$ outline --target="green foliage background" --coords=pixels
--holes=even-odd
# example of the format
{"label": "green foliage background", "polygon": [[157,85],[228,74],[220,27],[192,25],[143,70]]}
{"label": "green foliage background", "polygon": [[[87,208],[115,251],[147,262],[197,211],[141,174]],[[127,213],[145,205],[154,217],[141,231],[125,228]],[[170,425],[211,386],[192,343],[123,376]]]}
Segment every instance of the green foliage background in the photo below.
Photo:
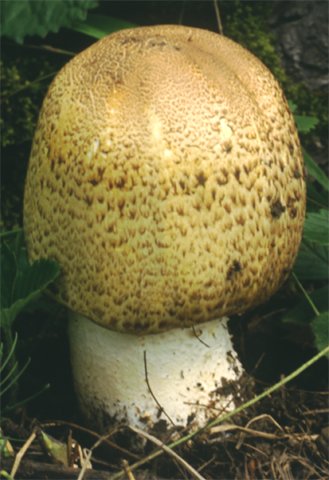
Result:
{"label": "green foliage background", "polygon": [[14,40],[19,43],[23,43],[25,36],[37,35],[44,37],[50,32],[57,32],[62,27],[71,27],[74,22],[81,21],[86,19],[88,9],[96,7],[98,3],[97,0],[20,0],[2,0],[1,5],[1,25],[2,35]]}

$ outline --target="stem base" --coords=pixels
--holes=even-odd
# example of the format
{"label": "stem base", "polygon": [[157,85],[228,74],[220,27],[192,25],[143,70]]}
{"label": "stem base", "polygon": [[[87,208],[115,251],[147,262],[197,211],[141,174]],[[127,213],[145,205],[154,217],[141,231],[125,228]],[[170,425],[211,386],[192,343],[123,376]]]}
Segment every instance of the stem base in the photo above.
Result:
{"label": "stem base", "polygon": [[235,408],[232,384],[238,381],[242,373],[242,368],[233,349],[230,336],[227,329],[227,318],[204,323],[195,328],[173,329],[167,332],[140,336],[111,331],[97,325],[81,315],[72,314],[69,327],[71,350],[71,358],[76,389],[83,412],[88,419],[102,429],[109,423],[116,421],[122,421],[136,427],[151,430],[158,422],[165,421],[168,425],[187,426],[198,428],[211,418]]}

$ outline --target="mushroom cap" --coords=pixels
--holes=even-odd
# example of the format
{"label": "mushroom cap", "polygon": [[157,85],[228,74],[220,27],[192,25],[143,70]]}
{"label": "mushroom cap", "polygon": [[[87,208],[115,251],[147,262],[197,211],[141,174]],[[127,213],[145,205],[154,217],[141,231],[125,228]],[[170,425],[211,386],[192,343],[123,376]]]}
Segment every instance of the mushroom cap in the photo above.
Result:
{"label": "mushroom cap", "polygon": [[160,25],[120,31],[102,39],[72,59],[58,74],[50,86],[42,107],[32,148],[25,189],[24,219],[29,258],[49,257],[59,261],[63,274],[57,286],[57,297],[72,309],[113,330],[153,333],[180,326],[185,327],[233,313],[240,313],[264,301],[278,289],[291,270],[301,239],[305,208],[305,185],[301,150],[294,122],[281,89],[267,68],[249,52],[229,39],[209,31],[183,26]]}

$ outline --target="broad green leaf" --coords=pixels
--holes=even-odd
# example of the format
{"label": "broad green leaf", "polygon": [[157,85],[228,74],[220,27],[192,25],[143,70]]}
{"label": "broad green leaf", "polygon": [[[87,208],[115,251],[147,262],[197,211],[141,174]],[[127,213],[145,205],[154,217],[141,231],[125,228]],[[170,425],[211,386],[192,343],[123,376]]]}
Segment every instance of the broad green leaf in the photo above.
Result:
{"label": "broad green leaf", "polygon": [[29,303],[37,298],[59,274],[59,268],[56,262],[49,260],[39,260],[30,265],[27,259],[26,251],[20,236],[16,236],[11,243],[3,241],[1,251],[1,261],[2,265],[1,272],[1,317],[4,326],[8,329],[20,311]]}
{"label": "broad green leaf", "polygon": [[56,278],[59,273],[58,265],[54,261],[41,259],[30,265],[27,269],[17,272],[14,287],[13,294],[15,302],[24,299],[28,299],[30,295],[34,296],[42,292],[48,285],[51,282]]}
{"label": "broad green leaf", "polygon": [[322,209],[326,209],[328,206],[328,192],[321,188],[317,188],[317,185],[313,182],[308,182],[307,185],[307,211],[317,210]]}
{"label": "broad green leaf", "polygon": [[316,317],[314,319],[312,323],[312,328],[314,333],[315,339],[315,343],[318,350],[320,351],[325,348],[329,345],[329,330],[328,325],[329,315],[329,311],[325,311],[327,312],[322,313]]}
{"label": "broad green leaf", "polygon": [[326,190],[327,191],[329,191],[329,180],[328,178],[322,169],[318,166],[307,152],[303,149],[303,153],[304,157],[305,165],[308,171],[309,175],[310,175],[322,185]]}
{"label": "broad green leaf", "polygon": [[94,0],[1,0],[1,35],[9,37],[19,43],[22,43],[26,35],[37,35],[42,37],[46,36],[49,32],[56,32],[62,27],[68,27],[72,26],[74,22],[86,20],[87,10],[96,6],[98,2]]}
{"label": "broad green leaf", "polygon": [[304,226],[304,230],[303,234],[305,239],[316,244],[325,245],[329,246],[329,213],[327,209],[322,209],[318,212],[307,213],[305,222]]}
{"label": "broad green leaf", "polygon": [[37,299],[42,292],[47,288],[49,284],[55,280],[59,273],[58,265],[54,262],[49,260],[41,260],[32,264],[29,268],[22,272],[16,272],[15,280],[13,286],[12,304],[5,307],[1,306],[1,315],[5,324],[10,326],[20,311],[31,302]]}
{"label": "broad green leaf", "polygon": [[297,106],[292,100],[288,100],[288,104],[290,109],[293,114],[295,114],[295,113],[297,110]]}
{"label": "broad green leaf", "polygon": [[294,272],[300,280],[328,280],[329,276],[329,268],[328,249],[321,245],[317,245],[303,240],[294,267]]}
{"label": "broad green leaf", "polygon": [[75,23],[72,27],[72,29],[98,39],[102,38],[107,35],[111,33],[122,29],[135,27],[136,25],[122,20],[107,16],[94,14],[88,14],[86,21]]}
{"label": "broad green leaf", "polygon": [[315,127],[318,123],[319,122],[317,118],[312,116],[300,115],[296,114],[297,108],[297,106],[293,101],[289,100],[288,103],[289,107],[291,111],[294,115],[295,122],[299,132],[302,133],[307,133]]}
{"label": "broad green leaf", "polygon": [[[281,318],[284,323],[292,323],[303,324],[308,323],[312,321],[314,317],[314,312],[307,298],[303,297],[301,301],[295,306],[286,312],[284,314]],[[329,310],[329,294],[328,285],[309,294],[309,296],[318,311],[323,312]]]}
{"label": "broad green leaf", "polygon": [[318,123],[318,119],[315,117],[299,115],[294,115],[295,120],[299,133],[307,133],[314,129]]}

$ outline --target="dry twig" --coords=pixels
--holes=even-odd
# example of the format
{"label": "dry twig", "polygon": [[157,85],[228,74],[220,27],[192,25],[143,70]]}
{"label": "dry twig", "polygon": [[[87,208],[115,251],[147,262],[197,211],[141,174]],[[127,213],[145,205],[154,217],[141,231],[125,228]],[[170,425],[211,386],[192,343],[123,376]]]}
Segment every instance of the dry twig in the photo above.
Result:
{"label": "dry twig", "polygon": [[[285,433],[275,434],[266,432],[236,425],[232,424],[226,425],[221,425],[214,427],[209,431],[211,435],[220,433],[224,433],[230,431],[238,430],[242,432],[250,435],[255,436],[269,440],[288,439],[294,439],[298,441],[309,440],[314,441],[318,438],[319,434],[312,435],[299,433],[293,434],[283,434]],[[213,439],[208,440],[208,444],[216,443],[218,442],[218,438]],[[239,443],[236,447],[238,449],[241,447],[242,443],[240,440]]]}
{"label": "dry twig", "polygon": [[174,451],[164,444],[159,440],[155,437],[135,427],[128,427],[133,431],[139,435],[150,441],[159,447],[174,459],[181,465],[197,480],[205,480],[205,478],[199,474],[196,470],[181,457]]}
{"label": "dry twig", "polygon": [[133,474],[130,469],[128,462],[125,460],[123,460],[123,467],[124,469],[128,480],[136,480]]}
{"label": "dry twig", "polygon": [[203,340],[202,340],[201,336],[196,330],[195,326],[193,324],[192,328],[194,336],[196,337],[198,341],[208,348],[210,348],[210,346]]}
{"label": "dry twig", "polygon": [[91,463],[91,459],[94,448],[95,449],[103,443],[108,437],[112,435],[112,433],[108,434],[100,437],[88,451],[86,448],[84,452],[85,454],[83,461],[83,464],[77,480],[83,480],[86,470],[90,468]]}
{"label": "dry twig", "polygon": [[16,474],[22,460],[25,454],[36,437],[36,433],[34,430],[32,433],[21,448],[16,455],[14,463],[11,470],[10,475],[13,479],[14,478]]}
{"label": "dry twig", "polygon": [[80,457],[80,460],[82,464],[82,467],[79,473],[77,480],[83,480],[83,478],[87,469],[91,469],[92,468],[91,463],[92,449],[88,450],[85,450],[84,454],[84,458]]}
{"label": "dry twig", "polygon": [[213,0],[214,8],[216,16],[216,18],[219,34],[223,35],[223,27],[221,19],[219,7],[218,2],[218,0]]}
{"label": "dry twig", "polygon": [[158,406],[160,410],[160,412],[163,412],[173,426],[175,426],[175,425],[173,421],[163,408],[153,392],[149,382],[148,371],[146,353],[146,351],[143,352],[144,359],[144,363],[145,379],[148,389],[151,395],[155,402]]}

